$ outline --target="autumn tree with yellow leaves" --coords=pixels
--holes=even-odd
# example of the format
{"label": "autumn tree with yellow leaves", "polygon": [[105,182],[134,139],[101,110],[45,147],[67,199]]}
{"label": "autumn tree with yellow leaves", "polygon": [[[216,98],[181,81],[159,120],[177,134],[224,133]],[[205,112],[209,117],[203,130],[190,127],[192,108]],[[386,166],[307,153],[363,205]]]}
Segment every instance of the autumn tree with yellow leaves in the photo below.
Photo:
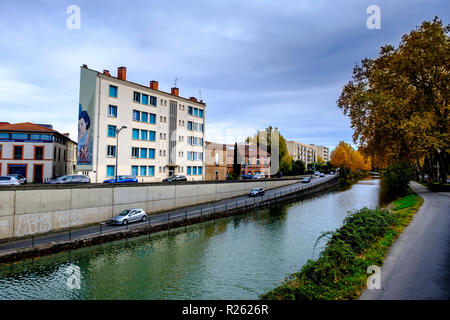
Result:
{"label": "autumn tree with yellow leaves", "polygon": [[351,172],[367,171],[371,170],[371,163],[369,158],[365,158],[358,150],[355,151],[350,145],[342,141],[341,141],[336,148],[332,151],[331,156],[331,164],[335,167],[340,168],[340,174],[345,177]]}

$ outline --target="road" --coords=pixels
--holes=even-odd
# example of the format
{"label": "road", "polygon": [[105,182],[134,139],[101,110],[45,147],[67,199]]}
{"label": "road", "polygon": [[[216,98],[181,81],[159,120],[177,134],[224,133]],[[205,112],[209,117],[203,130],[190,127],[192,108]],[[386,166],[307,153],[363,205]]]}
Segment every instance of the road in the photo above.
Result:
{"label": "road", "polygon": [[20,240],[12,241],[0,244],[0,253],[34,246],[60,242],[70,240],[89,237],[107,233],[129,230],[147,225],[155,226],[164,224],[170,221],[179,220],[192,217],[198,217],[210,213],[224,211],[249,205],[280,196],[287,193],[294,192],[325,182],[336,176],[326,175],[325,177],[315,178],[310,183],[304,184],[300,182],[290,185],[266,191],[264,196],[255,197],[251,198],[246,195],[220,201],[198,205],[153,215],[149,215],[149,219],[144,222],[131,223],[126,226],[117,226],[106,222],[93,226],[81,228],[74,230],[56,233]]}
{"label": "road", "polygon": [[403,232],[393,245],[381,269],[381,289],[366,289],[361,296],[360,300],[416,300],[421,299],[446,300],[450,299],[450,193],[436,193],[429,191],[426,187],[411,181],[411,188],[424,199],[424,203],[415,215],[409,226]]}

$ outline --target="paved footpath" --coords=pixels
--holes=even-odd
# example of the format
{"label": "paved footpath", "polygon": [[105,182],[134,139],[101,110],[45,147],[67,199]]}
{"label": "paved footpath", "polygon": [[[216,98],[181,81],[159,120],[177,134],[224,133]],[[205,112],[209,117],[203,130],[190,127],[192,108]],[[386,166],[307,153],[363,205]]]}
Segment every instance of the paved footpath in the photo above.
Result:
{"label": "paved footpath", "polygon": [[366,289],[361,296],[361,300],[401,300],[436,299],[450,299],[450,193],[436,193],[429,191],[426,187],[411,181],[411,188],[424,199],[424,203],[414,217],[410,224],[394,243],[381,269],[381,289]]}

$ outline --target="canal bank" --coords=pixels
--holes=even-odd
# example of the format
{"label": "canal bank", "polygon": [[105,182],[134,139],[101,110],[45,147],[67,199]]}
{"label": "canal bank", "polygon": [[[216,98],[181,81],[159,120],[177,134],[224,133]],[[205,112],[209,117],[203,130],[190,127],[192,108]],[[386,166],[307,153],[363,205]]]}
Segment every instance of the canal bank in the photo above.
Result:
{"label": "canal bank", "polygon": [[[0,265],[0,299],[80,299],[84,300],[107,299],[258,299],[259,295],[278,285],[286,276],[296,271],[310,259],[316,259],[324,243],[314,244],[322,232],[339,228],[350,210],[365,206],[374,207],[379,203],[379,180],[370,178],[359,181],[345,190],[338,188],[306,198],[253,210],[246,213],[170,230],[78,249]],[[67,286],[67,281],[76,269],[80,277],[80,288],[75,290]]]}
{"label": "canal bank", "polygon": [[294,199],[311,196],[325,191],[336,186],[339,182],[338,175],[332,175],[321,178],[315,178],[308,184],[298,183],[266,191],[265,196],[250,198],[243,196],[197,206],[192,206],[152,216],[144,222],[123,226],[113,226],[104,222],[95,226],[62,232],[29,239],[9,242],[0,245],[0,263],[25,259],[72,249],[96,245],[112,241],[140,236],[181,227],[238,214],[257,208],[261,208]]}

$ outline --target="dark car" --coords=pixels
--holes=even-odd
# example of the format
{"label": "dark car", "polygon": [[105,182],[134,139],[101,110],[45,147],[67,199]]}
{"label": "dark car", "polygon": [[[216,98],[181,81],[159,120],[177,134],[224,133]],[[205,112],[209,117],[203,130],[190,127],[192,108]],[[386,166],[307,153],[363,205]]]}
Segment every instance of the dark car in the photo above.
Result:
{"label": "dark car", "polygon": [[302,183],[308,183],[312,180],[308,177],[306,177],[302,179]]}
{"label": "dark car", "polygon": [[139,183],[136,177],[131,175],[122,175],[117,177],[117,182],[115,178],[111,179],[104,180],[103,183]]}
{"label": "dark car", "polygon": [[252,197],[256,197],[262,195],[266,194],[265,193],[265,192],[264,188],[254,188],[250,191],[249,196]]}
{"label": "dark car", "polygon": [[253,175],[251,174],[246,174],[248,175],[243,174],[242,176],[241,174],[242,179],[253,179]]}
{"label": "dark car", "polygon": [[162,180],[164,182],[168,182],[183,181],[187,181],[187,180],[186,176],[182,175],[174,175],[170,176]]}
{"label": "dark car", "polygon": [[19,179],[20,184],[25,184],[27,183],[27,179],[21,175],[19,174],[7,174],[9,175],[5,175],[8,176],[13,177],[17,179],[18,181]]}
{"label": "dark car", "polygon": [[73,184],[86,183],[90,183],[90,179],[88,176],[82,175],[65,175],[56,179],[48,181],[47,183],[50,184]]}

